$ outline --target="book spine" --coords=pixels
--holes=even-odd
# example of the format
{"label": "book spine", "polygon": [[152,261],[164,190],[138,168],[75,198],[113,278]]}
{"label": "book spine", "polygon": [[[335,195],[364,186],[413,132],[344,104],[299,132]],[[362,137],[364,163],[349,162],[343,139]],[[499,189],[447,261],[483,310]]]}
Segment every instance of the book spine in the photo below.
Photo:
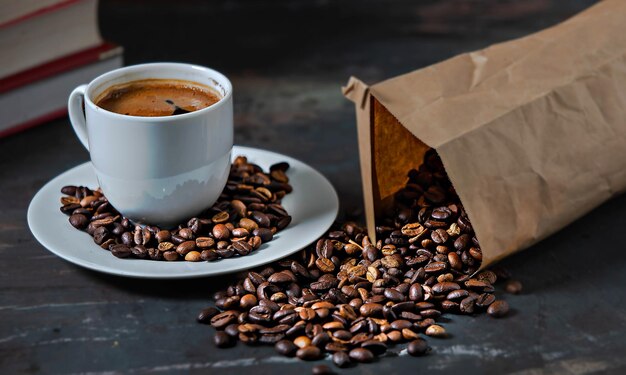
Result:
{"label": "book spine", "polygon": [[26,121],[16,126],[6,129],[0,131],[0,138],[2,138],[22,131],[36,126],[55,119],[63,117],[67,114],[67,107],[56,109],[43,115]]}
{"label": "book spine", "polygon": [[29,19],[41,16],[41,15],[61,9],[74,4],[84,0],[65,0],[60,2],[44,7],[38,9],[32,12],[22,15],[10,20],[0,23],[0,29],[6,28]]}
{"label": "book spine", "polygon": [[88,64],[92,62],[105,59],[122,53],[122,47],[109,43],[104,43],[98,46],[84,50],[38,66],[10,76],[0,80],[0,94],[41,79]]}

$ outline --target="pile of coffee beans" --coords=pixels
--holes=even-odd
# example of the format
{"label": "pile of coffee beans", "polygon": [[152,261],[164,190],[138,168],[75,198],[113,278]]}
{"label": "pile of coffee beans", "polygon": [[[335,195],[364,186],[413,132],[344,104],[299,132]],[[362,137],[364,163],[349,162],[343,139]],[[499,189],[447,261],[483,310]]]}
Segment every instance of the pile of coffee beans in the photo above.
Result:
{"label": "pile of coffee beans", "polygon": [[[315,244],[291,257],[248,273],[238,281],[214,296],[215,305],[201,311],[197,320],[216,328],[214,339],[216,347],[229,347],[240,341],[246,344],[272,344],[278,353],[306,360],[318,360],[328,353],[336,366],[343,368],[352,364],[372,362],[396,344],[407,343],[406,350],[412,356],[426,355],[430,348],[423,336],[446,337],[446,329],[438,322],[444,313],[465,314],[486,313],[494,317],[504,317],[509,309],[508,304],[494,296],[494,285],[499,277],[495,271],[482,271],[474,275],[481,265],[482,253],[471,224],[435,152],[428,152],[420,169],[409,172],[407,185],[396,194],[394,206],[376,229],[377,241],[372,242],[364,229],[352,222],[336,226]],[[316,368],[316,373],[328,369]]]}
{"label": "pile of coffee beans", "polygon": [[215,204],[197,217],[192,218],[172,230],[149,226],[142,227],[134,224],[117,212],[100,190],[93,190],[83,186],[66,186],[62,188],[61,211],[69,216],[69,221],[73,227],[87,232],[102,249],[108,250],[115,256],[121,258],[135,258],[172,261],[182,260],[194,262],[199,261],[209,261],[236,256],[245,256],[256,250],[264,243],[272,240],[274,234],[288,226],[291,221],[291,217],[281,204],[282,198],[293,190],[286,173],[289,167],[288,163],[282,162],[271,166],[269,173],[264,173],[261,167],[249,162],[246,157],[239,155],[231,165],[230,174],[225,189]]}

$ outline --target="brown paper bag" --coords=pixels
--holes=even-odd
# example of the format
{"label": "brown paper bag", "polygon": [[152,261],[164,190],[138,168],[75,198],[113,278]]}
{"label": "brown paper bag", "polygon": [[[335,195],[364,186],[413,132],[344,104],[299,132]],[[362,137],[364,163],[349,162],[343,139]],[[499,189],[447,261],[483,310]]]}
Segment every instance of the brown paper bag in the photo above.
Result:
{"label": "brown paper bag", "polygon": [[563,23],[529,36],[458,56],[435,65],[393,78],[370,87],[352,77],[344,89],[344,94],[355,103],[366,216],[369,233],[373,236],[375,218],[398,190],[405,185],[408,170],[418,167],[426,150],[431,147],[437,150],[473,225],[483,253],[483,267],[501,258],[535,243],[557,231],[612,197],[626,190],[626,0],[605,0]]}

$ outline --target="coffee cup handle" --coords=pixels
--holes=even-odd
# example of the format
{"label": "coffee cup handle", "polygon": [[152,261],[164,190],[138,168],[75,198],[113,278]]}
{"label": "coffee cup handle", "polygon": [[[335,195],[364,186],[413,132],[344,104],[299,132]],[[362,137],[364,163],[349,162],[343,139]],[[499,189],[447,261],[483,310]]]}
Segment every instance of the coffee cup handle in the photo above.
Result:
{"label": "coffee cup handle", "polygon": [[71,93],[68,100],[68,112],[71,124],[78,138],[85,148],[89,151],[89,146],[84,108],[84,97],[87,85],[82,85],[75,88]]}

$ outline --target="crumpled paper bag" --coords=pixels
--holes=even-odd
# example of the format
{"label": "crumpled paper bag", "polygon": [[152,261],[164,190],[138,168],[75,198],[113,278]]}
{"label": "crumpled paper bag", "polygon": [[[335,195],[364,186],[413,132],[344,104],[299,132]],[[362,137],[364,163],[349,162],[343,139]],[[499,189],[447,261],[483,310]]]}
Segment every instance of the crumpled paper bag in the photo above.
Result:
{"label": "crumpled paper bag", "polygon": [[344,93],[356,106],[361,169],[368,231],[374,237],[375,218],[404,184],[408,170],[418,167],[426,150],[436,149],[473,225],[483,253],[483,267],[529,246],[554,233],[612,197],[626,190],[626,0],[605,0],[559,25],[520,39],[494,45],[482,50],[460,55],[437,64],[369,86],[353,77],[343,89]]}

